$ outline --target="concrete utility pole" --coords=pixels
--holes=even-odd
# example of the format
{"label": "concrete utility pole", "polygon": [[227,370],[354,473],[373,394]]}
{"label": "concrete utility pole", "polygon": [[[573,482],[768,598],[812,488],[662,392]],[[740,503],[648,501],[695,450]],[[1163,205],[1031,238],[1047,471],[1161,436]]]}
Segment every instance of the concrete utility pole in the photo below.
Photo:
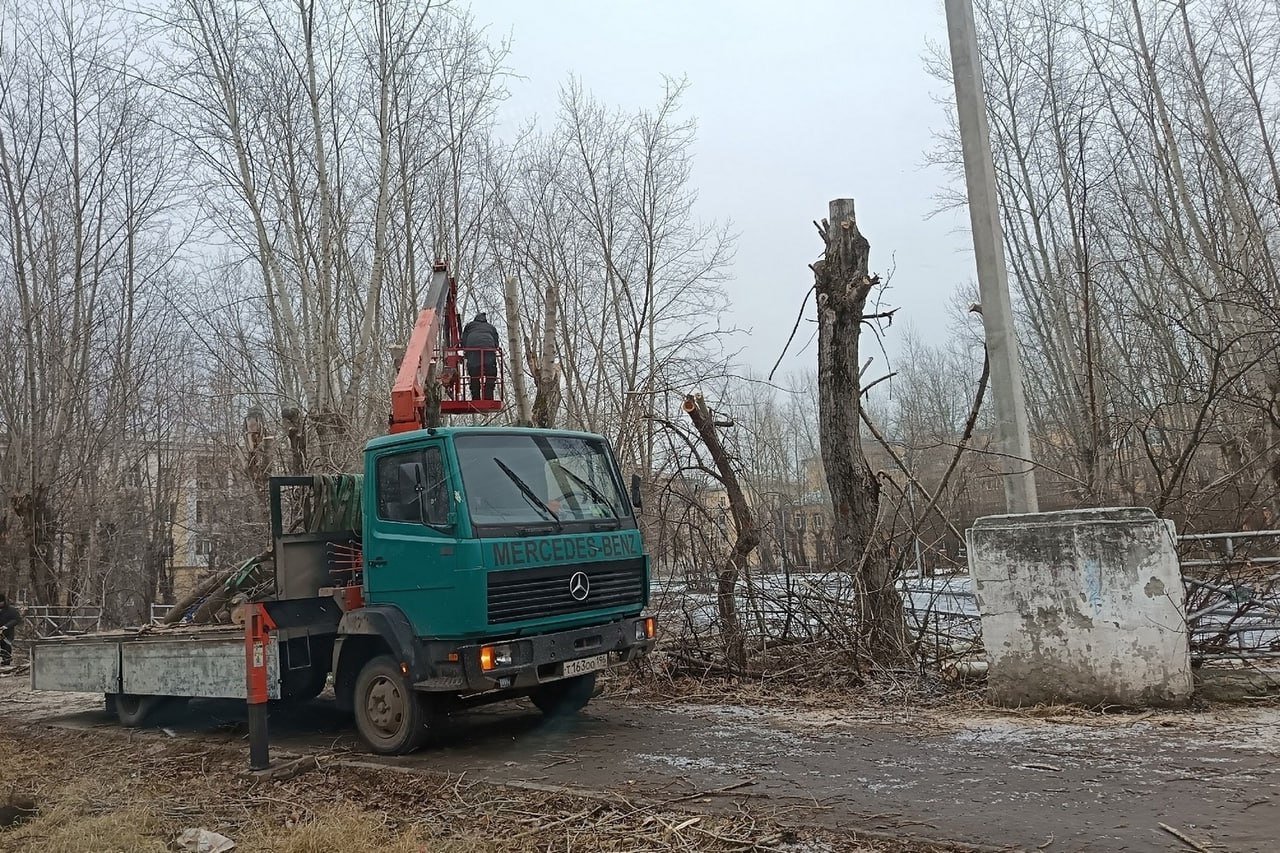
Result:
{"label": "concrete utility pole", "polygon": [[997,443],[1001,456],[1008,513],[1029,513],[1039,511],[1031,453],[1021,365],[1012,314],[984,92],[972,0],[945,0],[950,46],[971,223],[997,427]]}

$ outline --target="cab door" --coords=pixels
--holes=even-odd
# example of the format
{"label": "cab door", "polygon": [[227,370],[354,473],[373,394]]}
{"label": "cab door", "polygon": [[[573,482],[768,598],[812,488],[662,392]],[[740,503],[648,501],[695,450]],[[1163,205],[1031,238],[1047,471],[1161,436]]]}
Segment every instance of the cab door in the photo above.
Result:
{"label": "cab door", "polygon": [[372,498],[371,512],[365,513],[364,552],[366,601],[370,604],[386,604],[399,606],[414,627],[416,636],[437,636],[446,628],[456,595],[456,514],[453,504],[454,488],[440,441],[409,449],[393,448],[376,457],[371,468],[373,484],[366,487],[366,498]]}

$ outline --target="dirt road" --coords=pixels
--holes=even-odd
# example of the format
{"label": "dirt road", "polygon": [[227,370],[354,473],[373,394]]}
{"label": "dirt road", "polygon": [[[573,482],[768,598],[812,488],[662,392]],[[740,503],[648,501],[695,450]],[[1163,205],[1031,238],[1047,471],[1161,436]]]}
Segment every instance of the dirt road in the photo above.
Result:
{"label": "dirt road", "polygon": [[[990,846],[1053,851],[1157,851],[1194,849],[1161,824],[1212,850],[1274,852],[1280,841],[1280,707],[1175,714],[1023,716],[978,708],[967,712],[857,707],[822,709],[772,706],[766,709],[701,702],[649,704],[617,697],[597,700],[580,719],[550,725],[527,706],[513,704],[469,712],[446,724],[437,745],[411,757],[389,760],[364,754],[346,721],[325,700],[271,717],[273,748],[282,752],[339,754],[347,761],[467,773],[468,778],[644,796],[683,797],[715,807],[762,806],[797,823]],[[110,724],[98,698],[32,694],[8,680],[0,688],[0,715],[30,723],[83,729]],[[243,711],[236,703],[200,702],[172,729],[177,736],[233,743],[243,738]]]}

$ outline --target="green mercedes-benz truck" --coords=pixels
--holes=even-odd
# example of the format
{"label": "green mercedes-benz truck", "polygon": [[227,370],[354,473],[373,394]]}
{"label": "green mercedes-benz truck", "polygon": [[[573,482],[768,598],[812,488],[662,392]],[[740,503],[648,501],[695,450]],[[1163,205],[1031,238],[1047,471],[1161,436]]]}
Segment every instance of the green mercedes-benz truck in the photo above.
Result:
{"label": "green mercedes-benz truck", "polygon": [[[636,518],[640,498],[636,481],[627,488],[607,440],[589,433],[502,427],[416,429],[376,438],[365,446],[363,476],[271,478],[272,581],[264,608],[273,626],[267,641],[249,651],[243,626],[183,624],[37,641],[32,650],[33,689],[103,693],[123,723],[136,726],[165,701],[194,697],[246,698],[246,671],[256,662],[266,669],[268,698],[285,702],[313,698],[331,682],[338,705],[353,712],[361,737],[375,753],[401,755],[425,743],[439,714],[461,706],[527,696],[545,714],[573,713],[588,704],[601,669],[645,655],[654,645],[655,621],[647,615],[650,570]],[[346,513],[317,513],[295,526],[292,516],[346,488]]]}

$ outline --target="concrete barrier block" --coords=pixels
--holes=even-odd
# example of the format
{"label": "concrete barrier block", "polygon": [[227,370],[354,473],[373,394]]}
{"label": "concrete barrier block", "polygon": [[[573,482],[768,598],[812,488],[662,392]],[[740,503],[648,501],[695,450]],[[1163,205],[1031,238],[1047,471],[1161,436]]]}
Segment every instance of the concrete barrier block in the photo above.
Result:
{"label": "concrete barrier block", "polygon": [[1104,508],[1036,514],[993,516],[978,519],[967,532],[968,560],[982,621],[983,638],[988,660],[988,690],[991,701],[1006,705],[1069,702],[1130,706],[1183,704],[1191,697],[1192,685],[1184,592],[1172,523],[1158,518],[1148,508]]}

